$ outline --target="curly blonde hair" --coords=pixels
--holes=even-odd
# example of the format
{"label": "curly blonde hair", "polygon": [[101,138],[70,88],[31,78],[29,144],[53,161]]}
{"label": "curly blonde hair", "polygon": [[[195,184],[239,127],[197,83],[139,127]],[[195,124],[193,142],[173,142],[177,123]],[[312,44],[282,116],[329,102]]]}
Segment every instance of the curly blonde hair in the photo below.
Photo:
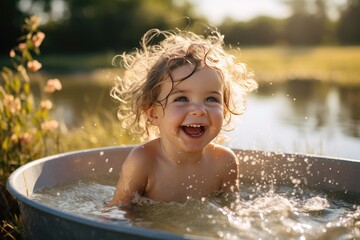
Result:
{"label": "curly blonde hair", "polygon": [[[223,36],[217,31],[211,31],[207,37],[201,36],[188,31],[161,31],[157,29],[152,29],[143,36],[141,43],[141,48],[129,53],[125,53],[115,56],[113,63],[120,59],[120,67],[125,68],[122,72],[121,76],[117,76],[114,87],[111,90],[111,96],[120,102],[117,114],[122,124],[123,128],[127,129],[132,133],[146,138],[156,130],[147,117],[146,111],[156,104],[166,108],[167,98],[159,100],[158,98],[161,86],[165,81],[171,80],[173,88],[180,82],[186,79],[190,76],[198,69],[204,66],[210,67],[219,73],[223,82],[224,117],[225,123],[224,127],[230,123],[232,115],[239,115],[243,113],[246,107],[246,94],[251,91],[257,88],[257,84],[254,80],[252,71],[247,70],[246,64],[235,62],[235,57],[224,50],[224,45]],[[191,64],[193,71],[188,75],[179,80],[174,81],[171,75],[171,71],[186,64]],[[158,39],[162,39],[159,43],[155,43]]]}

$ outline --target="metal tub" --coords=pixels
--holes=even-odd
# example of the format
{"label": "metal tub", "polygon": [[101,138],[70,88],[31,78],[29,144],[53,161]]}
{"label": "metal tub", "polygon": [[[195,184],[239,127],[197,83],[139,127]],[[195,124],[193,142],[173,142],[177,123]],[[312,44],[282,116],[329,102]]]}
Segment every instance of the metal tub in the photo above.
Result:
{"label": "metal tub", "polygon": [[[21,167],[11,174],[7,182],[7,187],[11,194],[17,198],[23,218],[23,231],[26,239],[156,239],[202,239],[198,236],[186,235],[179,235],[142,228],[102,222],[66,213],[54,208],[51,208],[29,198],[33,193],[45,187],[50,187],[55,185],[74,182],[79,179],[89,178],[106,174],[116,178],[124,160],[133,146],[111,147],[92,149],[61,154],[47,157],[33,161]],[[306,155],[266,152],[234,149],[240,160],[240,183],[258,186],[263,184],[280,185],[300,185],[346,195],[360,194],[360,185],[357,180],[360,175],[360,161],[347,159],[341,159]],[[113,169],[109,172],[109,168]]]}

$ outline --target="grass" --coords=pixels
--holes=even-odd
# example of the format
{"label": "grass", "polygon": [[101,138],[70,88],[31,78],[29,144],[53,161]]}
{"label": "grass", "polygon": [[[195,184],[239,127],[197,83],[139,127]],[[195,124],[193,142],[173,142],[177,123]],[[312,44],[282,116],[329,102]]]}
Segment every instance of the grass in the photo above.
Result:
{"label": "grass", "polygon": [[40,61],[43,62],[46,68],[44,70],[48,71],[64,73],[62,72],[74,72],[81,71],[79,72],[90,71],[97,69],[108,68],[112,66],[112,60],[116,53],[108,51],[110,52],[95,53],[81,54],[72,54],[68,55],[60,54],[45,54],[39,57]]}
{"label": "grass", "polygon": [[310,79],[314,79],[336,84],[341,85],[360,85],[360,46],[353,46],[351,47],[310,47],[296,48],[284,47],[242,48],[240,54],[240,60],[246,63],[249,67],[253,69],[256,75],[256,79],[260,82],[283,82],[292,79],[299,79],[303,80]]}
{"label": "grass", "polygon": [[139,143],[137,136],[132,136],[126,131],[121,128],[120,123],[114,116],[114,114],[108,110],[101,110],[94,114],[89,114],[85,113],[84,119],[85,119],[81,127],[73,129],[66,131],[62,131],[61,137],[61,141],[60,145],[61,152],[67,152],[77,150],[107,146],[124,145],[134,144]]}

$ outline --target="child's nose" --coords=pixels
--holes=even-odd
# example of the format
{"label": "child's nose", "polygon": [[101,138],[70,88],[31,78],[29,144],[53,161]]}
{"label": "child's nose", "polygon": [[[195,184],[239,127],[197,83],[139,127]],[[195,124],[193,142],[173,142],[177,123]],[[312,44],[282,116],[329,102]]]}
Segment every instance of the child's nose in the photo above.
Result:
{"label": "child's nose", "polygon": [[204,106],[202,105],[204,104],[193,104],[191,110],[190,109],[190,114],[194,116],[202,116],[206,115],[206,110]]}

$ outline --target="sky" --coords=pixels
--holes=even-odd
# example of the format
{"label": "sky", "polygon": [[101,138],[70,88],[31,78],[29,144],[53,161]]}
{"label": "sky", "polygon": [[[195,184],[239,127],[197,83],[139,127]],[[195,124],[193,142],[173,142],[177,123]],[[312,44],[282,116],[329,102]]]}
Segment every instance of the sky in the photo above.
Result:
{"label": "sky", "polygon": [[[208,18],[212,24],[220,24],[224,18],[228,16],[236,20],[243,21],[247,21],[261,15],[269,16],[279,18],[284,18],[290,15],[290,11],[285,4],[282,3],[282,0],[190,0],[201,14]],[[326,0],[329,8],[329,14],[331,18],[337,18],[337,13],[336,9],[347,0]]]}

